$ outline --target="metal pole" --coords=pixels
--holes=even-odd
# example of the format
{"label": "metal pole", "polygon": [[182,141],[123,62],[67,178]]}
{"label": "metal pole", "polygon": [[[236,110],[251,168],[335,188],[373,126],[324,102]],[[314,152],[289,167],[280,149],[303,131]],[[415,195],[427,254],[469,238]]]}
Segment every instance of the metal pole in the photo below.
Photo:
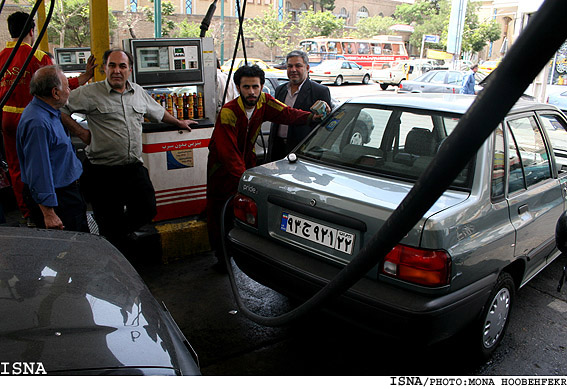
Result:
{"label": "metal pole", "polygon": [[155,38],[161,38],[162,35],[161,30],[162,23],[161,12],[161,0],[154,0],[154,34]]}
{"label": "metal pole", "polygon": [[[90,0],[89,5],[91,40],[91,54],[94,55],[100,65],[99,68],[102,68],[102,58],[105,51],[109,49],[110,45],[109,34],[108,11],[108,1],[104,0]],[[94,76],[94,81],[101,81],[105,79],[105,75],[97,70]]]}
{"label": "metal pole", "polygon": [[422,37],[422,41],[420,55],[420,60],[423,59],[424,46],[425,40],[425,33]]}
{"label": "metal pole", "polygon": [[221,0],[221,15],[220,34],[221,38],[220,53],[220,63],[223,64],[224,62],[224,0]]}
{"label": "metal pole", "polygon": [[[38,9],[38,30],[41,30],[46,21],[45,2],[42,2],[42,3]],[[46,53],[49,52],[48,35],[47,30],[45,34],[42,38],[40,42],[39,48]]]}

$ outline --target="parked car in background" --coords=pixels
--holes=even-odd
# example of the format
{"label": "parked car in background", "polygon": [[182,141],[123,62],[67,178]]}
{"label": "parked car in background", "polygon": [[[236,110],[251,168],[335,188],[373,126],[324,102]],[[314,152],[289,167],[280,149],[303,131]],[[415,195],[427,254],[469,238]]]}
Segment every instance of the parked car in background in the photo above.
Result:
{"label": "parked car in background", "polygon": [[342,85],[344,83],[355,82],[359,82],[363,84],[368,84],[370,80],[370,70],[364,68],[356,63],[356,62],[344,60],[327,60],[320,63],[320,65],[310,68],[309,75],[311,79],[317,82],[333,83],[338,86]]}
{"label": "parked car in background", "polygon": [[559,92],[553,93],[548,96],[547,101],[550,104],[554,105],[560,109],[564,112],[567,113],[567,91],[562,91],[564,92]]}
{"label": "parked car in background", "polygon": [[409,74],[413,73],[414,66],[411,61],[400,61],[396,63],[390,68],[373,69],[371,75],[371,79],[375,82],[379,83],[382,90],[386,90],[390,86],[399,86],[400,82],[401,82],[407,79]]}
{"label": "parked car in background", "polygon": [[[258,65],[266,73],[273,73],[279,75],[285,76],[286,72],[280,69],[277,69],[269,65],[264,61],[260,59],[254,58],[247,58],[248,65]],[[232,68],[233,75],[235,71],[246,63],[244,58],[235,58],[234,64]],[[232,59],[228,59],[221,67],[221,70],[226,73],[230,72],[232,61]]]}
{"label": "parked car in background", "polygon": [[[375,267],[343,294],[325,306],[350,321],[408,342],[433,343],[465,330],[474,350],[486,357],[492,353],[504,336],[518,290],[559,255],[554,239],[556,221],[564,210],[567,175],[567,118],[553,106],[520,99],[445,192],[385,258],[377,258]],[[228,236],[229,248],[238,267],[255,280],[295,299],[306,300],[325,285],[363,249],[407,195],[474,100],[475,96],[442,94],[394,95],[353,99],[340,106],[294,150],[295,157],[274,162],[248,170],[243,174],[234,204],[236,221]]]}
{"label": "parked car in background", "polygon": [[[401,93],[447,93],[456,94],[460,93],[463,78],[466,72],[453,70],[432,70],[412,80],[405,80],[400,83],[398,90]],[[484,79],[484,75],[478,73],[474,75],[476,80],[475,90],[478,92],[482,87],[478,84]]]}
{"label": "parked car in background", "polygon": [[490,73],[497,68],[501,61],[501,59],[497,59],[499,60],[492,60],[486,61],[480,64],[479,67],[479,71],[485,74],[489,74]]}
{"label": "parked car in background", "polygon": [[99,236],[77,232],[7,227],[0,227],[0,316],[0,359],[3,365],[3,372],[18,374],[18,369],[31,368],[34,373],[53,375],[200,375],[197,355],[163,304],[157,302],[138,274],[123,255],[107,241]]}

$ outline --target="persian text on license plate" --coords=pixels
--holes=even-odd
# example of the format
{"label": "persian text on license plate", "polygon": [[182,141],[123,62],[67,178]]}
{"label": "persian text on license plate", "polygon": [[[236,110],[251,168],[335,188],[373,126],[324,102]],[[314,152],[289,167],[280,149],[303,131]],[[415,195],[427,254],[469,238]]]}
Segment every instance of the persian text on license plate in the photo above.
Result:
{"label": "persian text on license plate", "polygon": [[282,215],[280,229],[286,232],[334,249],[341,252],[352,254],[355,236],[353,234],[330,227],[284,212]]}

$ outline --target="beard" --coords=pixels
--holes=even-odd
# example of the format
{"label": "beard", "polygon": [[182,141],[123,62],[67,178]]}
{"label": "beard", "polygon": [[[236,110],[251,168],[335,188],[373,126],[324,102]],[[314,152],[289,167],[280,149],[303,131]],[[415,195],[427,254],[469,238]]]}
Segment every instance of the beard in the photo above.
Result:
{"label": "beard", "polygon": [[254,97],[250,96],[250,97],[243,98],[243,102],[244,104],[247,108],[251,108],[256,106],[260,96]]}

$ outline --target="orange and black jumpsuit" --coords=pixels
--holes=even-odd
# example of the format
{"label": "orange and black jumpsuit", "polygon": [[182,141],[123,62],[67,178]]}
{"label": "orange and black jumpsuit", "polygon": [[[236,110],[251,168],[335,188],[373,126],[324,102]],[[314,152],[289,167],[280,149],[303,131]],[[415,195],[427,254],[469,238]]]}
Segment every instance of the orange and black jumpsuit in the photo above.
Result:
{"label": "orange and black jumpsuit", "polygon": [[248,119],[241,97],[233,100],[223,106],[217,118],[214,130],[210,141],[207,168],[207,222],[211,247],[217,251],[217,257],[220,257],[220,220],[222,208],[227,199],[237,192],[239,180],[246,169],[256,166],[255,142],[260,132],[262,123],[268,121],[280,124],[297,125],[308,124],[312,118],[312,113],[288,107],[268,94],[262,93],[250,119]]}

